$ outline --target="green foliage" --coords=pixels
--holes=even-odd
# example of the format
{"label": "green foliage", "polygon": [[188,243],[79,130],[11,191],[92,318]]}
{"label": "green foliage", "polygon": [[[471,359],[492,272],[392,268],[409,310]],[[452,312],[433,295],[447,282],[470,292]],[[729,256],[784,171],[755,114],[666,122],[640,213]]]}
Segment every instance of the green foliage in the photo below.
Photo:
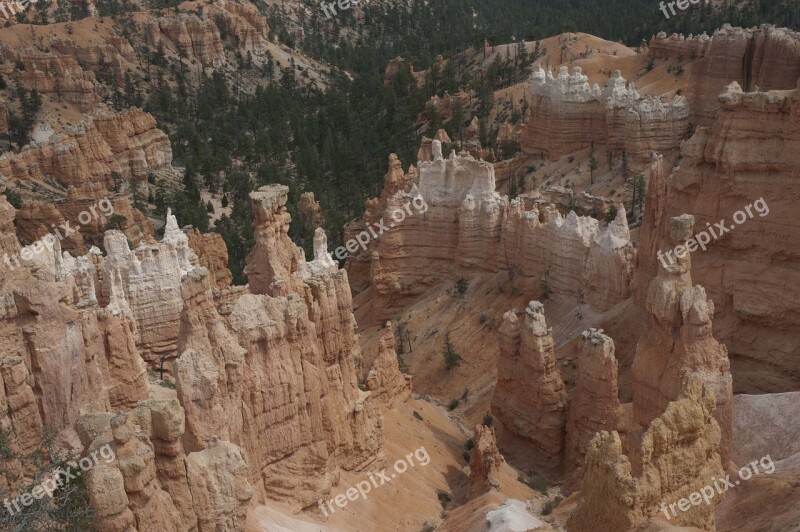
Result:
{"label": "green foliage", "polygon": [[448,371],[453,369],[459,364],[461,359],[460,355],[456,352],[450,340],[449,333],[446,335],[445,347],[443,351],[443,355],[445,366]]}
{"label": "green foliage", "polygon": [[550,515],[553,511],[564,498],[560,496],[558,496],[553,499],[546,502],[542,510],[542,515]]}
{"label": "green foliage", "polygon": [[464,448],[468,451],[472,450],[474,447],[474,442],[472,438],[471,438],[467,440],[464,445]]}
{"label": "green foliage", "polygon": [[125,216],[117,214],[113,214],[108,218],[105,226],[104,231],[115,229],[120,231],[124,230],[127,225],[128,220]]}
{"label": "green foliage", "polygon": [[22,206],[22,200],[20,194],[13,190],[7,189],[5,193],[7,201],[16,209],[20,209]]}
{"label": "green foliage", "polygon": [[537,474],[535,473],[528,478],[527,478],[521,474],[518,476],[517,480],[525,484],[535,491],[537,491],[546,496],[548,492],[548,484],[546,480]]}
{"label": "green foliage", "polygon": [[458,407],[459,403],[459,399],[452,399],[449,403],[448,405],[448,409],[451,411],[455,410]]}
{"label": "green foliage", "polygon": [[455,284],[455,288],[458,295],[462,297],[465,295],[469,287],[469,282],[465,277],[460,277]]}
{"label": "green foliage", "polygon": [[618,208],[616,205],[612,205],[609,210],[605,218],[605,222],[609,224],[614,221],[616,217],[618,212]]}
{"label": "green foliage", "polygon": [[422,421],[423,419],[423,418],[415,409],[413,412],[413,416],[418,420]]}
{"label": "green foliage", "polygon": [[492,425],[493,421],[493,417],[491,413],[487,412],[484,417],[482,421],[483,425],[489,427]]}
{"label": "green foliage", "polygon": [[447,493],[443,491],[437,491],[437,497],[442,507],[446,509],[449,504],[452,500],[450,494]]}

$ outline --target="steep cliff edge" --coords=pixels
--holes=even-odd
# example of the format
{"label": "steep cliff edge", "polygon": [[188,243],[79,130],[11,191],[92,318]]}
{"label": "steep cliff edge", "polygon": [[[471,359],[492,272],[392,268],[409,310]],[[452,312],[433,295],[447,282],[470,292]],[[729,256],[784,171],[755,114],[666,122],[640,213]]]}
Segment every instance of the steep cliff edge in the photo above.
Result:
{"label": "steep cliff edge", "polygon": [[800,386],[798,321],[800,317],[794,304],[799,278],[795,264],[800,254],[797,224],[793,222],[794,176],[800,166],[796,147],[800,138],[797,116],[800,111],[800,90],[744,93],[734,82],[719,96],[720,114],[711,128],[700,128],[684,146],[682,165],[670,174],[659,159],[653,163],[641,239],[639,261],[635,281],[637,297],[640,301],[647,293],[647,282],[654,277],[658,267],[657,251],[667,252],[674,243],[669,238],[669,219],[684,213],[691,214],[696,221],[694,233],[706,232],[710,241],[705,250],[699,249],[691,254],[691,277],[706,288],[709,298],[715,302],[713,317],[715,334],[729,349],[736,392],[753,393],[791,391]]}

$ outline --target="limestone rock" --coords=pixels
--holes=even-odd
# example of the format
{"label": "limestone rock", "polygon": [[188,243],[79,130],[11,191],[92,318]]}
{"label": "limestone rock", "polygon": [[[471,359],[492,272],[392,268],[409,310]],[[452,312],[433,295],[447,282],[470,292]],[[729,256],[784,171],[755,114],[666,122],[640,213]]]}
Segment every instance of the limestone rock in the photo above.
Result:
{"label": "limestone rock", "polygon": [[[661,505],[673,503],[712,483],[713,479],[723,477],[723,462],[719,453],[721,433],[713,414],[715,400],[713,392],[703,385],[703,378],[697,373],[687,377],[677,400],[669,404],[665,412],[653,421],[643,435],[641,447],[635,450],[636,458],[630,459],[623,454],[621,440],[616,432],[599,432],[590,443],[587,452],[581,502],[567,522],[568,529],[589,531],[628,530],[647,521],[660,512],[665,511]],[[723,497],[717,494],[710,504],[691,505],[687,512],[679,511],[670,517],[679,526],[692,526],[706,530],[714,530],[714,507]]]}
{"label": "limestone rock", "polygon": [[538,466],[545,468],[550,472],[559,472],[563,463],[564,435],[566,420],[567,396],[562,377],[556,366],[555,349],[551,331],[545,320],[544,307],[538,301],[531,301],[527,308],[524,324],[520,324],[516,314],[510,311],[505,314],[503,323],[499,331],[501,357],[498,363],[498,376],[491,407],[493,415],[501,422],[505,430],[522,439],[531,446]]}
{"label": "limestone rock", "polygon": [[481,425],[476,425],[473,435],[474,445],[470,462],[470,477],[469,498],[477,497],[494,488],[499,488],[499,472],[501,465],[506,463],[497,446],[494,428]]}
{"label": "limestone rock", "polygon": [[406,401],[411,396],[411,376],[405,375],[400,371],[397,354],[395,350],[396,342],[392,321],[385,324],[385,331],[379,342],[379,352],[366,379],[366,386],[373,396],[391,408],[398,404]]}
{"label": "limestone rock", "polygon": [[229,288],[232,282],[232,275],[228,267],[228,251],[224,241],[219,233],[202,233],[196,229],[186,232],[189,240],[189,246],[196,255],[198,265],[204,267],[209,271],[212,286],[220,290],[225,290]]}
{"label": "limestone rock", "polygon": [[636,168],[646,165],[652,151],[659,151],[671,156],[676,155],[681,141],[687,132],[689,111],[686,102],[681,96],[668,103],[652,98],[644,98],[639,95],[633,83],[626,84],[619,71],[614,71],[602,90],[597,84],[591,87],[580,66],[573,67],[572,75],[566,66],[561,66],[557,76],[537,65],[531,80],[532,102],[529,122],[522,129],[520,143],[524,152],[554,159],[581,149],[588,148],[594,143],[605,144],[614,152],[627,151],[632,165]]}
{"label": "limestone rock", "polygon": [[213,440],[207,449],[189,454],[186,460],[187,477],[198,519],[198,532],[234,532],[244,529],[248,505],[254,491],[248,480],[248,464],[243,452],[239,447],[229,442]]}
{"label": "limestone rock", "polygon": [[[659,263],[659,274],[650,283],[646,304],[650,317],[648,331],[639,341],[633,365],[633,414],[639,424],[645,426],[663,412],[669,402],[675,400],[687,375],[697,372],[703,373],[704,384],[714,391],[717,402],[715,415],[722,430],[723,440],[720,452],[726,463],[730,456],[731,431],[732,384],[727,348],[715,339],[712,333],[712,321],[714,314],[714,303],[708,299],[702,286],[692,286],[690,254],[686,253],[673,263]],[[670,234],[673,245],[686,240],[694,231],[694,217],[687,215],[670,219]]]}
{"label": "limestone rock", "polygon": [[728,84],[735,81],[747,92],[794,89],[800,77],[800,33],[788,29],[765,25],[751,29],[735,28],[725,23],[720,29],[716,30],[710,40],[703,40],[702,45],[690,44],[694,48],[698,48],[699,59],[693,64],[688,90],[692,113],[691,122],[701,126],[710,126],[714,121],[721,106],[717,98]]}
{"label": "limestone rock", "polygon": [[614,342],[600,330],[591,329],[582,333],[578,348],[577,377],[569,408],[566,443],[566,464],[568,470],[574,471],[582,469],[587,448],[596,433],[601,432],[621,431],[623,427],[617,380],[617,362],[614,352]]}

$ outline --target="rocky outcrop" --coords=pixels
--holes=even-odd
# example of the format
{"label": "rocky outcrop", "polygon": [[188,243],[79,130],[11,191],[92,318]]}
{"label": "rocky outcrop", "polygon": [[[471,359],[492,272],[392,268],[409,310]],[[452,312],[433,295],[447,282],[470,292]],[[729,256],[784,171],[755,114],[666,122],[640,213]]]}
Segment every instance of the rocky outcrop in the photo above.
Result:
{"label": "rocky outcrop", "polygon": [[[637,293],[644,296],[658,266],[657,251],[666,252],[670,247],[668,219],[688,211],[696,220],[695,227],[714,235],[706,249],[692,253],[691,277],[704,287],[714,303],[713,325],[718,338],[728,347],[737,392],[754,393],[791,391],[800,386],[800,330],[797,326],[800,321],[795,304],[800,278],[794,264],[800,257],[800,228],[794,215],[795,176],[800,166],[800,155],[796,149],[800,134],[797,117],[800,112],[800,90],[745,93],[735,82],[721,95],[719,115],[712,128],[698,128],[695,135],[684,144],[682,165],[670,175],[662,161],[656,160],[651,170],[636,280]],[[724,233],[716,226],[723,219]]]}
{"label": "rocky outcrop", "polygon": [[208,448],[200,452],[192,453],[186,458],[186,472],[198,519],[198,532],[236,532],[244,529],[249,501],[253,494],[253,489],[247,479],[248,463],[241,449],[237,446],[228,442],[212,440]]}
{"label": "rocky outcrop", "polygon": [[[736,81],[746,92],[795,89],[800,78],[800,33],[790,30],[767,25],[752,29],[734,28],[726,24],[715,32],[709,41],[699,37],[700,45],[694,43],[699,39],[688,39],[689,46],[699,49],[699,58],[692,65],[692,71],[688,91],[692,115],[691,120],[695,125],[709,126],[713,123],[720,108],[718,96],[729,83]],[[666,36],[659,33],[658,40],[665,40]],[[681,42],[682,35],[670,39]]]}
{"label": "rocky outcrop", "polygon": [[[238,447],[231,443],[212,440],[206,450],[185,456],[180,441],[183,426],[183,412],[176,400],[144,401],[129,413],[113,416],[102,414],[88,414],[81,419],[81,432],[86,454],[100,449],[105,459],[87,473],[87,486],[91,507],[104,530],[150,530],[158,528],[169,530],[241,530],[252,489],[247,478],[247,463]],[[112,453],[101,450],[106,445]]]}
{"label": "rocky outcrop", "polygon": [[477,425],[473,433],[473,440],[474,444],[470,461],[470,475],[469,498],[475,498],[489,491],[500,487],[500,468],[505,461],[497,446],[494,428],[482,425]]}
{"label": "rocky outcrop", "polygon": [[379,341],[379,352],[365,380],[366,386],[374,397],[390,408],[407,400],[411,394],[411,375],[405,375],[400,371],[397,353],[395,352],[396,342],[392,321],[385,324],[385,331]]}
{"label": "rocky outcrop", "polygon": [[[378,238],[370,241],[363,253],[348,261],[348,268],[364,268],[363,263],[369,259],[371,281],[377,296],[373,306],[384,316],[399,308],[405,298],[423,293],[427,288],[453,276],[456,266],[464,270],[487,271],[509,270],[527,280],[532,289],[577,296],[582,283],[587,282],[599,292],[589,300],[603,309],[611,307],[628,297],[633,247],[626,241],[628,233],[624,212],[603,231],[596,219],[578,216],[572,211],[565,218],[551,205],[534,205],[527,211],[524,198],[511,200],[496,193],[493,166],[467,154],[442,158],[440,141],[432,141],[433,161],[419,163],[418,187],[410,187],[410,193],[401,188],[386,188],[380,199],[368,202],[363,227],[366,220],[379,217],[386,221],[395,220]],[[417,169],[412,167],[404,178],[395,158],[391,171],[392,182],[411,183],[417,180]]]}
{"label": "rocky outcrop", "polygon": [[516,314],[510,311],[505,314],[503,323],[499,330],[501,356],[498,362],[497,380],[491,406],[493,415],[502,423],[504,430],[521,439],[534,450],[533,454],[538,466],[550,472],[559,472],[563,463],[563,459],[567,406],[567,397],[562,376],[556,367],[555,349],[551,331],[546,322],[542,304],[532,300],[527,307],[524,323],[520,324]]}
{"label": "rocky outcrop", "polygon": [[697,36],[691,35],[685,37],[681,34],[673,34],[668,36],[665,32],[660,32],[650,40],[648,44],[647,51],[648,56],[654,59],[676,59],[680,60],[701,58],[706,55],[711,39],[706,33]]}
{"label": "rocky outcrop", "polygon": [[108,254],[104,262],[104,273],[101,299],[107,302],[118,278],[120,286],[115,288],[123,291],[138,325],[140,337],[137,343],[143,358],[154,365],[161,356],[170,357],[176,355],[180,324],[180,318],[184,303],[181,291],[182,277],[193,268],[197,260],[188,243],[188,238],[178,227],[174,216],[168,211],[164,237],[160,243],[144,244],[132,251],[124,235],[117,230],[107,231],[105,238],[105,248]]}
{"label": "rocky outcrop", "polygon": [[219,68],[225,64],[224,50],[219,30],[215,23],[211,20],[201,18],[194,14],[182,13],[169,17],[162,17],[148,22],[145,28],[145,41],[147,45],[155,49],[162,45],[169,47],[180,57],[195,60],[205,67]]}
{"label": "rocky outcrop", "polygon": [[643,435],[640,447],[635,450],[635,459],[624,455],[620,438],[617,432],[599,432],[588,445],[582,492],[582,500],[567,522],[567,529],[586,531],[629,530],[663,513],[678,526],[695,527],[706,530],[714,530],[714,506],[723,498],[715,493],[709,504],[690,505],[688,511],[670,511],[668,505],[673,504],[706,486],[713,485],[713,480],[723,477],[723,460],[719,453],[722,438],[720,429],[713,415],[715,400],[713,392],[704,386],[702,377],[696,374],[688,377],[676,401],[670,403],[665,412],[653,421]]}
{"label": "rocky outcrop", "polygon": [[299,209],[302,223],[305,230],[310,233],[313,233],[317,227],[321,227],[323,224],[323,218],[320,204],[316,200],[313,192],[305,192],[300,195]]}
{"label": "rocky outcrop", "polygon": [[26,89],[36,91],[41,95],[46,95],[75,104],[83,111],[87,112],[92,110],[100,102],[100,98],[96,91],[96,80],[93,72],[84,70],[74,57],[48,52],[43,52],[29,46],[14,46],[0,45],[0,54],[10,65],[21,65],[22,68],[17,68],[21,85]]}
{"label": "rocky outcrop", "polygon": [[207,269],[210,275],[212,286],[220,290],[225,290],[232,284],[232,275],[228,267],[228,252],[226,244],[219,233],[202,233],[196,229],[188,230],[184,229],[188,237],[188,242],[190,247],[197,256],[197,264]]}
{"label": "rocky outcrop", "polygon": [[591,329],[583,332],[578,348],[577,377],[569,408],[566,443],[566,466],[569,471],[574,472],[583,468],[585,454],[596,432],[622,431],[622,415],[617,380],[617,362],[614,351],[614,342],[600,330]]}
{"label": "rocky outcrop", "polygon": [[[711,322],[714,316],[714,303],[708,299],[703,286],[692,286],[690,255],[687,253],[672,263],[660,262],[658,275],[650,282],[646,302],[649,319],[648,331],[639,341],[633,365],[633,414],[639,425],[646,426],[664,411],[669,403],[677,398],[683,384],[689,374],[698,373],[702,375],[703,385],[712,390],[717,401],[715,416],[722,430],[722,444],[719,451],[726,463],[730,456],[731,432],[732,382],[727,349],[713,337]],[[671,218],[669,227],[672,244],[677,245],[689,239],[694,232],[694,218],[689,215]]]}
{"label": "rocky outcrop", "polygon": [[[264,187],[250,195],[255,215],[256,245],[246,261],[251,294],[243,295],[237,300],[229,319],[239,343],[245,348],[242,389],[242,442],[250,463],[252,481],[267,497],[291,502],[301,507],[311,504],[337,480],[340,471],[362,469],[376,462],[382,440],[381,419],[376,403],[357,387],[355,358],[360,356],[360,347],[355,333],[351,294],[346,272],[338,269],[328,254],[325,233],[318,228],[315,236],[313,261],[306,262],[300,249],[292,243],[287,234],[290,217],[286,212],[287,188],[279,185]],[[222,378],[226,367],[206,365],[206,372],[216,371]]]}
{"label": "rocky outcrop", "polygon": [[688,132],[688,108],[684,98],[677,96],[669,103],[653,98],[641,98],[633,83],[626,84],[619,71],[613,73],[602,90],[597,84],[590,86],[587,76],[583,75],[581,67],[574,67],[571,76],[566,66],[561,66],[558,75],[554,77],[552,71],[546,72],[539,65],[532,76],[532,104],[529,122],[522,130],[520,141],[523,151],[553,159],[598,144],[605,144],[612,152],[621,153],[624,149],[628,154],[630,163],[636,168],[646,165],[652,151],[659,151],[670,156],[676,155],[681,141]]}
{"label": "rocky outcrop", "polygon": [[55,135],[42,145],[28,145],[17,154],[9,153],[0,157],[0,176],[5,180],[44,182],[50,178],[65,188],[70,187],[80,188],[94,183],[109,190],[114,188],[113,172],[134,181],[143,181],[148,173],[169,166],[173,158],[168,137],[157,128],[154,117],[136,107],[119,114],[98,111],[64,135]]}

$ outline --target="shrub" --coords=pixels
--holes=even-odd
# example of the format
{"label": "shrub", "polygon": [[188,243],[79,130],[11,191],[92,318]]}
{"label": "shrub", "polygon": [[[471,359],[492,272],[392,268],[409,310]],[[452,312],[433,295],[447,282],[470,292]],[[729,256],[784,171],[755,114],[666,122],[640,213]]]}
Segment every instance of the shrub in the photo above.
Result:
{"label": "shrub", "polygon": [[455,410],[458,406],[459,404],[459,400],[457,399],[453,399],[449,402],[448,407],[448,409],[451,411]]}
{"label": "shrub", "polygon": [[548,492],[548,485],[545,479],[534,473],[530,478],[526,478],[520,474],[517,480],[525,484],[532,489],[541,493],[546,496]]}
{"label": "shrub", "polygon": [[467,440],[464,445],[464,448],[469,451],[469,450],[473,449],[474,445],[474,440],[471,438]]}
{"label": "shrub", "polygon": [[487,412],[482,421],[485,426],[489,427],[492,425],[493,421],[493,417],[491,413]]}
{"label": "shrub", "polygon": [[554,508],[557,507],[563,498],[561,496],[557,496],[552,500],[547,501],[543,507],[542,515],[546,516],[551,514]]}
{"label": "shrub", "polygon": [[468,451],[464,451],[463,455],[462,456],[467,463],[471,462],[471,453]]}
{"label": "shrub", "polygon": [[421,421],[423,418],[415,409],[413,412],[413,416],[417,419]]}
{"label": "shrub", "polygon": [[446,508],[449,503],[451,502],[451,498],[449,494],[445,492],[441,491],[437,491],[437,497],[439,501],[443,508]]}
{"label": "shrub", "polygon": [[448,371],[452,369],[457,366],[460,362],[461,357],[455,350],[449,338],[449,333],[446,338],[445,347],[443,353],[444,360],[445,362],[445,366]]}
{"label": "shrub", "polygon": [[457,281],[455,287],[456,291],[459,296],[464,296],[467,291],[469,287],[469,283],[467,279],[461,276]]}
{"label": "shrub", "polygon": [[427,522],[422,526],[421,532],[432,532],[435,530],[435,526],[434,525]]}

